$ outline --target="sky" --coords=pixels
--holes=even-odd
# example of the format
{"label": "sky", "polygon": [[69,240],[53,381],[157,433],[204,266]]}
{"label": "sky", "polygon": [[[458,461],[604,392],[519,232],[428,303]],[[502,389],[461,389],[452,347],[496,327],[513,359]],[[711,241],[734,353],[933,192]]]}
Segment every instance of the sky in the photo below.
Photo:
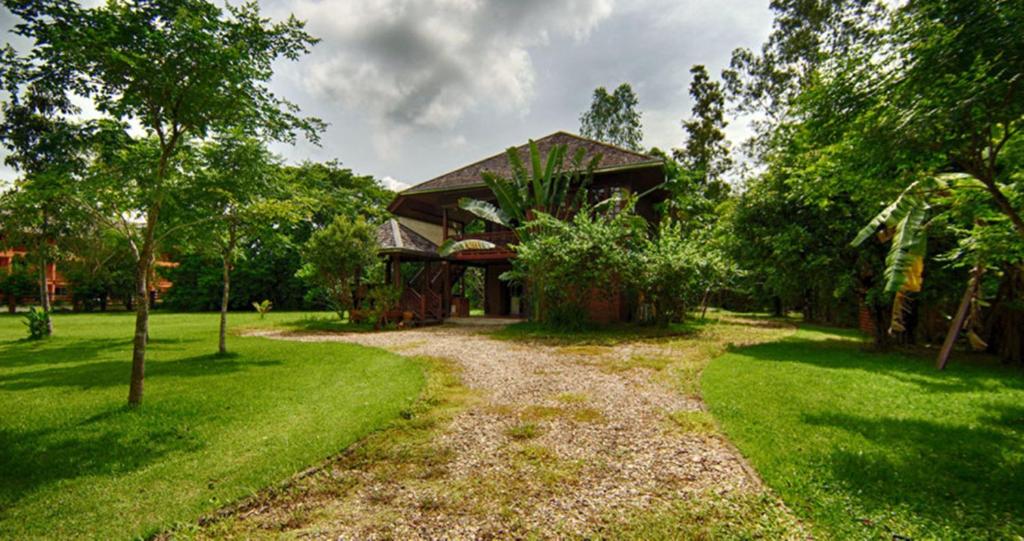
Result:
{"label": "sky", "polygon": [[[299,106],[305,114],[318,117],[329,123],[320,144],[274,145],[274,150],[289,162],[337,160],[358,173],[375,175],[395,190],[414,184],[558,130],[579,132],[579,116],[588,108],[595,87],[631,83],[643,114],[644,146],[668,149],[683,145],[681,121],[690,115],[689,70],[693,64],[705,64],[714,76],[727,66],[733,49],[740,47],[759,48],[772,27],[766,0],[259,0],[265,14],[277,20],[292,14],[307,23],[306,30],[321,41],[299,62],[279,62],[270,88]],[[0,6],[0,31],[18,48],[27,45],[7,32],[14,23],[13,16]],[[726,131],[736,145],[750,132],[744,122],[736,121]],[[16,173],[0,164],[0,179],[12,179]]]}

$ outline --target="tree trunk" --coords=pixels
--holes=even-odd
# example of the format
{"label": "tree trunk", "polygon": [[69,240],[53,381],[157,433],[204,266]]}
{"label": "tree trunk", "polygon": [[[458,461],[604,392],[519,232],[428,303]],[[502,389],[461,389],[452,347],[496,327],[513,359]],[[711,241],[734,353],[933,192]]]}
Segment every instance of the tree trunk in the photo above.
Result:
{"label": "tree trunk", "polygon": [[134,300],[136,315],[135,331],[133,341],[132,367],[128,402],[132,407],[142,405],[146,349],[149,337],[149,296],[148,280],[153,262],[154,246],[154,235],[160,206],[155,206],[150,209],[146,224],[142,247],[138,254],[136,273],[136,284]]}
{"label": "tree trunk", "polygon": [[223,355],[227,353],[226,343],[227,321],[227,317],[230,295],[230,272],[232,264],[232,256],[236,241],[234,229],[232,226],[229,233],[229,239],[226,248],[222,254],[223,270],[223,285],[222,300],[220,310],[220,320],[218,352]]}
{"label": "tree trunk", "polygon": [[706,313],[708,306],[709,297],[711,292],[711,288],[710,286],[706,288],[701,301],[701,314],[700,319],[703,320],[705,319]]}
{"label": "tree trunk", "polygon": [[[47,285],[47,259],[45,255],[45,247],[40,245],[39,252],[39,277],[40,299],[42,309],[44,313],[49,314],[51,310],[50,296]],[[52,318],[47,318],[47,335],[53,334],[53,329]]]}
{"label": "tree trunk", "polygon": [[936,362],[936,369],[943,370],[946,366],[954,345],[963,327],[974,292],[979,282],[984,268],[978,264],[973,270],[967,287],[964,293],[960,304],[954,317]]}
{"label": "tree trunk", "polygon": [[780,297],[776,296],[772,298],[772,315],[775,317],[780,317],[784,316],[783,311],[782,301]]}
{"label": "tree trunk", "polygon": [[145,356],[148,337],[149,304],[148,291],[148,275],[149,271],[148,258],[142,256],[137,263],[136,276],[136,289],[133,301],[136,312],[135,330],[133,344],[132,367],[128,402],[131,407],[141,405],[143,394],[143,388],[145,365]]}

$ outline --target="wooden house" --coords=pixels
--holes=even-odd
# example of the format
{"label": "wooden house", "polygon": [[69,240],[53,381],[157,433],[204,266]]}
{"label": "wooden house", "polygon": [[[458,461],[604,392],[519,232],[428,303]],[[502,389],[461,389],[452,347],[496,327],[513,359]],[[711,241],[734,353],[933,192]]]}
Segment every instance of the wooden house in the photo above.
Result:
{"label": "wooden house", "polygon": [[[512,174],[506,152],[501,152],[409,188],[397,194],[388,209],[395,217],[378,228],[379,255],[387,260],[387,281],[401,288],[401,311],[411,313],[419,323],[438,322],[453,315],[468,315],[467,303],[458,294],[458,285],[468,267],[481,267],[485,278],[484,311],[488,317],[526,317],[527,303],[520,287],[500,280],[499,276],[509,269],[515,255],[508,245],[516,240],[513,232],[497,224],[487,222],[483,232],[467,233],[466,226],[478,218],[458,206],[461,197],[495,202],[495,196],[483,181],[482,174],[487,171],[507,178]],[[535,141],[543,159],[555,145],[567,145],[569,157],[582,147],[588,158],[600,153],[601,159],[588,189],[587,199],[596,203],[618,192],[647,194],[637,202],[637,212],[652,222],[656,219],[655,205],[668,195],[662,190],[650,191],[664,182],[664,164],[662,159],[563,132],[557,132]],[[620,294],[610,296],[596,295],[590,305],[591,319],[604,322],[620,320],[628,316],[627,300]],[[458,240],[470,238],[485,240],[495,245],[494,249],[461,251],[442,258],[437,248],[449,237]],[[525,163],[529,163],[528,144],[517,148]]]}

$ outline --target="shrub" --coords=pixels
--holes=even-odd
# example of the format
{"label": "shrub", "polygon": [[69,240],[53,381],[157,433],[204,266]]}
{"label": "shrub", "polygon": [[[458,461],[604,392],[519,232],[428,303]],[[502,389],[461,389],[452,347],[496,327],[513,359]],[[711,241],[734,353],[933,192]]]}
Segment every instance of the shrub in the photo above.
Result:
{"label": "shrub", "polygon": [[272,302],[266,299],[261,302],[253,302],[252,304],[255,309],[259,314],[261,320],[265,318],[265,316],[272,308]]}
{"label": "shrub", "polygon": [[25,324],[28,328],[29,334],[29,339],[34,340],[44,339],[50,335],[50,314],[43,310],[38,310],[33,305],[25,315]]}
{"label": "shrub", "polygon": [[302,254],[303,266],[298,274],[317,287],[324,300],[341,318],[345,318],[345,312],[353,308],[354,301],[353,290],[367,269],[376,262],[376,241],[374,228],[361,217],[353,221],[338,216],[330,225],[314,233],[303,247]]}
{"label": "shrub", "polygon": [[401,294],[401,289],[396,286],[390,285],[377,285],[369,289],[366,296],[363,300],[363,306],[362,311],[365,318],[374,324],[375,329],[379,329],[384,322],[385,313],[398,304]]}
{"label": "shrub", "polygon": [[612,213],[599,213],[585,207],[570,221],[563,221],[541,212],[527,226],[531,234],[522,236],[527,239],[514,247],[517,255],[508,277],[525,283],[533,303],[533,316],[537,321],[564,329],[574,329],[586,326],[588,302],[595,295],[615,295],[628,286],[631,275],[635,274],[639,260],[636,253],[645,236],[646,222],[628,209]]}

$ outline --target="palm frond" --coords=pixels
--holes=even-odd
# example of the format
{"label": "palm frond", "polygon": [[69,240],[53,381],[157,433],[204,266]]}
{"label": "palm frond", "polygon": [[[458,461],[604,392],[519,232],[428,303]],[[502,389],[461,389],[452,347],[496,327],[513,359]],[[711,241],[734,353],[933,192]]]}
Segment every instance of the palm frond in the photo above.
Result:
{"label": "palm frond", "polygon": [[483,180],[495,195],[499,207],[504,210],[505,214],[509,219],[509,223],[517,224],[522,222],[524,218],[526,207],[526,203],[521,194],[511,182],[501,177],[489,172],[485,172],[482,176]]}
{"label": "palm frond", "polygon": [[911,201],[904,216],[895,226],[895,233],[889,253],[886,258],[886,269],[884,274],[886,281],[885,292],[894,293],[901,290],[907,291],[906,287],[916,287],[916,291],[920,291],[920,278],[923,267],[923,259],[927,243],[927,236],[923,224],[927,214],[928,207],[922,200],[914,198],[906,201]]}
{"label": "palm frond", "polygon": [[460,208],[467,211],[484,220],[502,225],[506,227],[512,227],[512,219],[502,209],[488,202],[484,201],[467,198],[461,198],[458,203]]}
{"label": "palm frond", "polygon": [[459,241],[452,239],[446,239],[438,249],[438,254],[444,258],[454,253],[467,250],[486,250],[495,249],[496,245],[488,241],[477,239],[467,239]]}

